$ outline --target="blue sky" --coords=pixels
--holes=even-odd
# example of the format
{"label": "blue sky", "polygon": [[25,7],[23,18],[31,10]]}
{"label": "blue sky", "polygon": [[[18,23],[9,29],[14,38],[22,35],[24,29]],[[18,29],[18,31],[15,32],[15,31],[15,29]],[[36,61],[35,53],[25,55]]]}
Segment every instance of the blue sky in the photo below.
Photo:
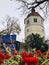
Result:
{"label": "blue sky", "polygon": [[[4,22],[7,15],[11,17],[14,17],[20,20],[19,21],[18,23],[20,24],[21,28],[21,32],[18,36],[17,34],[17,40],[21,41],[22,42],[24,38],[24,17],[20,15],[20,12],[15,8],[19,6],[18,3],[17,5],[15,1],[5,0],[0,0],[0,30],[4,29],[6,26],[4,27],[2,24],[3,20]],[[46,22],[44,22],[45,31],[46,37],[47,38],[49,38],[49,20],[48,22],[49,18],[49,16],[46,20]],[[41,15],[43,15],[42,13]],[[5,23],[6,25],[6,22]]]}

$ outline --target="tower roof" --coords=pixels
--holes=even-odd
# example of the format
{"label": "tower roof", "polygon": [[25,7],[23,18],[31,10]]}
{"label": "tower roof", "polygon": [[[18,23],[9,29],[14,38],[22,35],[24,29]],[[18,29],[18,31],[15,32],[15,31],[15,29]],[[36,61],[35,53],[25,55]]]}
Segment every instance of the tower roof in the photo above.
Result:
{"label": "tower roof", "polygon": [[36,10],[32,8],[31,13],[27,15],[27,18],[31,16],[39,16],[44,20],[41,15],[37,12],[34,11]]}

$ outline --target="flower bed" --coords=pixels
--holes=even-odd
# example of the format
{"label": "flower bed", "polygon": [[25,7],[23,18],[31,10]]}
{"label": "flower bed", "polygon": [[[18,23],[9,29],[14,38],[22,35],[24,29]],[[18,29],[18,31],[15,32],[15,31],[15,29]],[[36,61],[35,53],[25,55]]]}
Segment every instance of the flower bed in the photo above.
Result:
{"label": "flower bed", "polygon": [[13,54],[9,55],[11,54],[5,54],[1,52],[0,53],[0,65],[49,65],[49,52],[40,53],[42,52],[39,50],[37,50],[34,55],[32,53],[24,52],[20,55],[16,52],[12,55]]}

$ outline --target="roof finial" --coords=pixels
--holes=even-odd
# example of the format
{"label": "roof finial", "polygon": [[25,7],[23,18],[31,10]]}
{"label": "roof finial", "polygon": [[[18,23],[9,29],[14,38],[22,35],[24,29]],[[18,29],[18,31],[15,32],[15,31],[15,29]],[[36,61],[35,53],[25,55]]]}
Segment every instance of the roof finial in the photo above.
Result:
{"label": "roof finial", "polygon": [[31,12],[35,12],[34,6],[33,8],[32,6]]}

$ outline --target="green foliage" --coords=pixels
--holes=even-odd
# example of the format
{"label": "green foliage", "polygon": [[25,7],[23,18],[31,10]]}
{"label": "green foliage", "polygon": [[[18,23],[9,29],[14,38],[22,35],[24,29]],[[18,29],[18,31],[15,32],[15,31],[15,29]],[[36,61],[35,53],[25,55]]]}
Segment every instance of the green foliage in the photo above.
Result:
{"label": "green foliage", "polygon": [[21,58],[23,58],[19,55],[15,56],[15,60],[14,57],[14,56],[11,58],[6,60],[2,65],[19,65],[20,61]]}
{"label": "green foliage", "polygon": [[[43,52],[48,50],[48,47],[47,44],[45,44],[45,42],[44,42],[44,37],[41,37],[39,34],[34,34],[33,33],[27,37],[25,42],[25,47],[27,47],[28,48],[30,46],[33,49],[33,48],[36,48],[36,50],[39,50],[40,49]],[[43,48],[42,48],[43,45]],[[44,49],[44,50],[43,49]],[[42,50],[43,50],[43,51]]]}
{"label": "green foliage", "polygon": [[48,49],[48,45],[44,43],[44,45],[43,43],[40,47],[40,49],[42,53],[47,51]]}

